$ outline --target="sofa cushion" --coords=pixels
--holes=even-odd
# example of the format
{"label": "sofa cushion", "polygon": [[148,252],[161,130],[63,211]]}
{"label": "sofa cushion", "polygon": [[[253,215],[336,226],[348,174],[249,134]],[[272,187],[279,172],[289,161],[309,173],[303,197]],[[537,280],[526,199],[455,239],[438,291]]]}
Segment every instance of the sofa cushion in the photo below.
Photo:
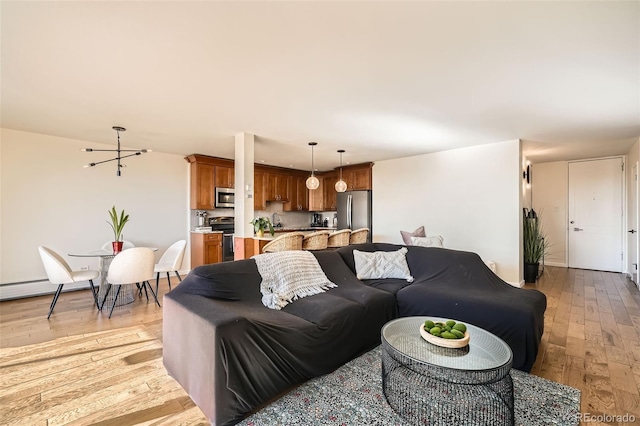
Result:
{"label": "sofa cushion", "polygon": [[198,295],[213,299],[236,300],[244,299],[248,293],[255,295],[255,293],[259,294],[260,279],[255,262],[252,260],[243,260],[236,262],[227,262],[209,265],[204,265],[197,267],[182,281],[189,284],[183,287],[188,289],[189,294]]}
{"label": "sofa cushion", "polygon": [[363,280],[362,283],[370,287],[376,288],[390,293],[394,295],[401,289],[411,284],[404,279],[373,279],[369,280]]}
{"label": "sofa cushion", "polygon": [[357,278],[361,280],[371,279],[394,278],[400,278],[405,279],[411,283],[414,279],[410,272],[406,258],[407,249],[404,247],[396,251],[388,252],[383,251],[369,252],[363,252],[355,249],[353,252]]}
{"label": "sofa cushion", "polygon": [[403,240],[405,245],[410,245],[412,244],[411,239],[413,237],[425,237],[426,235],[424,226],[421,226],[412,232],[404,231],[400,231]]}

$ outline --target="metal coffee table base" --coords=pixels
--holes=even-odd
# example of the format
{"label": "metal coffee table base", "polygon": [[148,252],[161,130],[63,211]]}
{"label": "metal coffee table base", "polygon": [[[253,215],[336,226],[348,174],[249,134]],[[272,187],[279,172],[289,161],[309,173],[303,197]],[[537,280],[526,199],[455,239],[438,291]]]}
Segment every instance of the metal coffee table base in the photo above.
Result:
{"label": "metal coffee table base", "polygon": [[[402,417],[413,425],[514,425],[514,415],[513,384],[509,371],[512,363],[500,368],[479,371],[469,370],[454,370],[419,362],[398,352],[382,339],[382,370],[383,392],[390,406]],[[460,349],[438,348],[444,351],[465,351]]]}

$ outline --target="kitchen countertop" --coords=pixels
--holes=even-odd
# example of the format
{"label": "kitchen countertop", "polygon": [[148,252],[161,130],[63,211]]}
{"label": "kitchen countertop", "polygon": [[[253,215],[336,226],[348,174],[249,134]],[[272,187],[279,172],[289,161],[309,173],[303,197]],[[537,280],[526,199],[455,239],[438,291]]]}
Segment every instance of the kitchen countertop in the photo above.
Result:
{"label": "kitchen countertop", "polygon": [[222,234],[224,232],[222,231],[213,231],[209,229],[210,230],[192,230],[191,233],[198,233],[205,234],[214,233],[218,233]]}
{"label": "kitchen countertop", "polygon": [[269,232],[265,232],[265,235],[262,237],[253,236],[253,240],[266,241],[270,241],[279,236],[278,234],[288,233],[293,232],[309,232],[309,233],[322,230],[329,231],[335,231],[337,228],[326,227],[328,228],[322,227],[299,227],[293,228],[295,227],[289,228],[286,227],[282,228],[274,228],[276,234],[273,236],[270,235]]}
{"label": "kitchen countertop", "polygon": [[334,231],[338,228],[335,227],[274,227],[274,231],[277,233],[278,232],[285,232],[306,231],[319,231],[323,230]]}

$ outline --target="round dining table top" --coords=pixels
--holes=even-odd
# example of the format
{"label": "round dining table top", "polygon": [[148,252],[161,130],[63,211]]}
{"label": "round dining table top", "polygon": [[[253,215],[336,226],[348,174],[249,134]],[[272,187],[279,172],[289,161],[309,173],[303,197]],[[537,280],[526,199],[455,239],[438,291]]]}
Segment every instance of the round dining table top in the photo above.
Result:
{"label": "round dining table top", "polygon": [[[115,253],[111,250],[99,249],[97,250],[92,250],[84,252],[69,253],[68,256],[79,257],[113,257],[117,255],[117,253]],[[145,247],[150,249],[155,252],[159,249],[156,247]]]}

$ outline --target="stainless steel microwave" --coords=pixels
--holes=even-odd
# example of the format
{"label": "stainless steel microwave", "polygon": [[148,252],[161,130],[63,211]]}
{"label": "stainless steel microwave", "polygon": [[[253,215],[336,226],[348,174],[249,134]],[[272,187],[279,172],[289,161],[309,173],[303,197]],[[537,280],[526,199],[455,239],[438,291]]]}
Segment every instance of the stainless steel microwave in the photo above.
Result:
{"label": "stainless steel microwave", "polygon": [[235,192],[234,188],[225,188],[215,187],[215,208],[234,208]]}

